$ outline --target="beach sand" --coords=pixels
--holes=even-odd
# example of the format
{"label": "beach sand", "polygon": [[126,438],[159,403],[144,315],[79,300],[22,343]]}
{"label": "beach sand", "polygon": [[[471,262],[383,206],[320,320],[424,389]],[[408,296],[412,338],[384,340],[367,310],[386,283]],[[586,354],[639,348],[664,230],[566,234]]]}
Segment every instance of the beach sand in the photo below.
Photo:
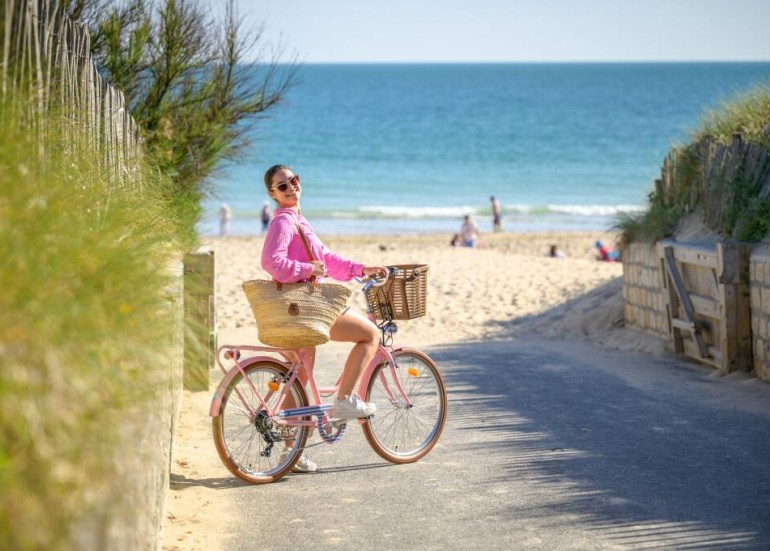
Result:
{"label": "beach sand", "polygon": [[[615,242],[614,234],[579,233],[486,234],[479,249],[450,247],[449,236],[356,236],[322,238],[331,250],[369,265],[429,264],[428,316],[399,323],[399,340],[418,347],[492,339],[498,340],[535,338],[553,340],[556,347],[561,340],[581,340],[616,349],[643,351],[656,355],[665,354],[664,342],[652,336],[623,328],[622,264],[595,261],[594,241]],[[164,537],[164,550],[219,549],[229,506],[216,490],[235,481],[218,461],[211,438],[208,408],[212,393],[185,391],[172,464],[172,480]],[[268,277],[260,266],[261,238],[251,237],[206,238],[215,253],[217,280],[217,322],[220,335],[254,334],[255,322],[240,286],[244,280]],[[546,254],[553,243],[566,253],[567,258],[550,258]],[[361,293],[355,293],[349,304],[363,311],[364,301]]]}
{"label": "beach sand", "polygon": [[[355,236],[322,238],[328,247],[341,255],[371,265],[406,264],[426,264],[430,266],[427,317],[402,322],[403,333],[408,334],[410,344],[422,346],[488,338],[505,339],[534,333],[541,336],[589,339],[618,348],[643,348],[652,344],[634,334],[630,340],[624,332],[612,331],[622,326],[622,264],[596,261],[594,244],[597,239],[614,244],[615,235],[588,233],[509,234],[485,234],[480,248],[450,247],[448,236]],[[269,278],[260,266],[262,239],[233,237],[206,241],[214,249],[217,269],[217,309],[219,330],[255,326],[251,311],[241,289],[241,283],[248,279]],[[546,256],[552,243],[566,253],[567,258],[551,258]],[[363,311],[365,304],[362,294],[355,291],[350,304]]]}

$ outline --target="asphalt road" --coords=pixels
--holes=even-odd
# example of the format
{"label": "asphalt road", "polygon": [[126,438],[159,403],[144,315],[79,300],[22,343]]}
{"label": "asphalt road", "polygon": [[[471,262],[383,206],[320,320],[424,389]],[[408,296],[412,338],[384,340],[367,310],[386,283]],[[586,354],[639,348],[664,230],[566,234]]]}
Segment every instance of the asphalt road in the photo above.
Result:
{"label": "asphalt road", "polygon": [[[421,462],[404,466],[389,465],[372,452],[357,425],[337,444],[314,446],[309,454],[322,468],[317,474],[291,475],[272,485],[254,486],[239,483],[228,488],[242,516],[238,533],[222,546],[227,549],[762,549],[770,549],[770,384],[744,375],[720,377],[712,369],[676,359],[656,359],[569,343],[492,341],[428,349],[445,374],[449,395],[449,416],[440,444]],[[345,348],[334,344],[319,348],[319,381],[333,380],[342,364]]]}

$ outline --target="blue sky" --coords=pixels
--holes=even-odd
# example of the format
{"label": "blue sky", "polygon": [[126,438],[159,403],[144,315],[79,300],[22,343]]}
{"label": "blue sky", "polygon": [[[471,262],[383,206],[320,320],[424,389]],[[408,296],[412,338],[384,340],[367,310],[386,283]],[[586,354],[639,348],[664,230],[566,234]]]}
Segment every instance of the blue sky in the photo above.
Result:
{"label": "blue sky", "polygon": [[[240,12],[251,22],[265,25],[264,46],[282,43],[288,53],[296,53],[301,62],[429,62],[582,61],[731,61],[735,60],[770,61],[770,0],[237,0]],[[222,0],[209,0],[213,5]]]}

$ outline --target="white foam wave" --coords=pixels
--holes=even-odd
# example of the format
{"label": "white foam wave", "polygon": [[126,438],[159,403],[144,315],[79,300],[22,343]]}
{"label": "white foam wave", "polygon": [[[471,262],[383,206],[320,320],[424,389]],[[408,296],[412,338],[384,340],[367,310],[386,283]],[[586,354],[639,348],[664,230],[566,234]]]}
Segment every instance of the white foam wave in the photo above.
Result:
{"label": "white foam wave", "polygon": [[[458,219],[467,214],[483,217],[491,217],[491,212],[489,208],[475,208],[467,205],[450,207],[411,206],[397,205],[366,205],[350,211],[336,209],[331,211],[321,211],[310,213],[316,217],[328,217],[337,219]],[[622,212],[639,212],[644,210],[645,206],[633,205],[564,205],[556,204],[540,205],[518,204],[505,204],[503,208],[503,216],[546,217],[550,216],[573,217],[599,217],[606,218],[614,216]]]}
{"label": "white foam wave", "polygon": [[476,214],[476,209],[468,206],[452,207],[418,207],[396,206],[364,206],[359,209],[360,213],[368,216],[394,218],[454,218],[463,216],[467,214]]}
{"label": "white foam wave", "polygon": [[547,208],[549,212],[583,216],[610,216],[618,214],[622,212],[639,212],[644,210],[645,206],[631,205],[557,205],[549,204]]}
{"label": "white foam wave", "polygon": [[544,207],[539,208],[532,205],[524,204],[505,204],[501,207],[504,213],[514,213],[529,214],[535,212],[542,212],[545,210]]}

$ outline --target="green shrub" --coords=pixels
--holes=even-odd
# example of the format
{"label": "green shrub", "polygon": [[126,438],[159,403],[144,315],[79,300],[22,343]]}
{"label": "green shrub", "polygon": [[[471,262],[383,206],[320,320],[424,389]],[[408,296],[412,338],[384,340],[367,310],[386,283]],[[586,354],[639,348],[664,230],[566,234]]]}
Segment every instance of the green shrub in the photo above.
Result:
{"label": "green shrub", "polygon": [[[765,84],[739,95],[722,105],[719,109],[707,111],[703,116],[689,143],[681,147],[673,147],[667,157],[668,185],[664,190],[663,185],[650,194],[647,211],[640,214],[620,216],[614,227],[622,232],[621,239],[626,243],[636,240],[652,241],[671,236],[682,218],[696,212],[701,216],[706,227],[722,236],[748,242],[755,242],[767,237],[770,229],[770,201],[763,187],[770,176],[770,85]],[[750,144],[755,150],[751,159],[747,158],[742,144]],[[741,136],[740,145],[734,142],[737,133]],[[722,153],[716,154],[717,148],[722,148]]]}
{"label": "green shrub", "polygon": [[613,229],[621,231],[620,241],[625,245],[635,241],[647,242],[651,243],[671,236],[678,222],[684,215],[682,208],[675,206],[667,206],[653,202],[647,211],[635,213],[620,213]]}
{"label": "green shrub", "polygon": [[168,369],[172,338],[171,310],[165,296],[168,261],[177,255],[178,240],[159,178],[143,178],[140,186],[117,185],[92,161],[100,156],[75,154],[52,120],[46,121],[49,136],[42,144],[7,115],[12,109],[0,104],[0,305],[3,314],[0,334],[0,540],[9,549],[68,549],[72,530],[83,516],[97,510],[103,515],[108,504],[121,505],[121,483],[115,455],[122,427],[159,388]]}

